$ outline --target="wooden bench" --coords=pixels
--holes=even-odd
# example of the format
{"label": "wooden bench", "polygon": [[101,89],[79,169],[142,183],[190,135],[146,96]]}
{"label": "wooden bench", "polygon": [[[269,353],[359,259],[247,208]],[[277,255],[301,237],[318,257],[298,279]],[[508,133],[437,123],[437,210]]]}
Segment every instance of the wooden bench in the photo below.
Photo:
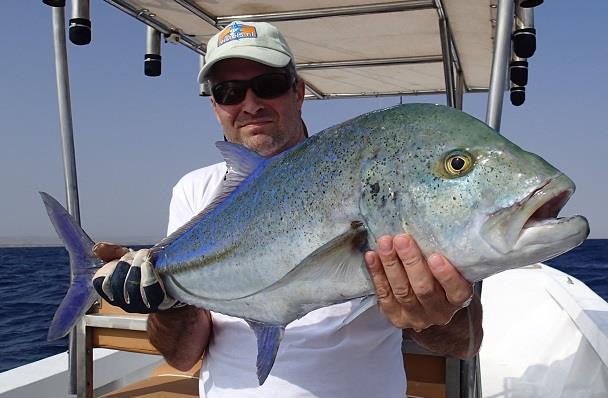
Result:
{"label": "wooden bench", "polygon": [[180,371],[165,363],[161,365],[152,372],[149,377],[143,380],[129,385],[120,389],[104,395],[100,398],[132,398],[136,397],[145,398],[182,398],[199,397],[199,373],[202,362],[200,360],[193,368],[185,372]]}
{"label": "wooden bench", "polygon": [[[92,347],[106,348],[124,351],[151,354],[160,354],[149,342],[145,328],[146,315],[129,314],[103,301],[86,321]],[[459,393],[452,390],[458,389],[458,381],[453,374],[450,380],[450,373],[458,372],[457,365],[459,361],[428,353],[408,341],[404,341],[403,348],[404,368],[407,374],[408,389],[404,396],[412,397],[441,398],[459,397]],[[199,375],[202,361],[199,361],[192,369],[182,372],[164,363],[152,371],[147,378],[106,394],[101,398],[150,398],[154,397],[177,398],[198,397]],[[117,324],[127,326],[117,328]],[[107,324],[113,327],[102,327]]]}

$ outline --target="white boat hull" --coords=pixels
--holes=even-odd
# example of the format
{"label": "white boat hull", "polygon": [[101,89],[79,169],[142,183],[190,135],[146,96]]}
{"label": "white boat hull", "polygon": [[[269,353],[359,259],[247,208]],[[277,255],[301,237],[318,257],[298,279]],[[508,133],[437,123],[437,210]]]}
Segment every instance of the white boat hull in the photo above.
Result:
{"label": "white boat hull", "polygon": [[482,294],[484,338],[480,354],[482,389],[483,397],[608,397],[608,303],[577,279],[550,267],[540,264],[494,275],[484,281]]}

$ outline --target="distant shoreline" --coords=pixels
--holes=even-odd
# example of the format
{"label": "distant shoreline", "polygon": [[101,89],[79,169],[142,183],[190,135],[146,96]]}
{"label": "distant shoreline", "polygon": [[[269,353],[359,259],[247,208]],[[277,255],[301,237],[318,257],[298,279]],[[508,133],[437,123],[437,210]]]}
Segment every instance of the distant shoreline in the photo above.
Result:
{"label": "distant shoreline", "polygon": [[[56,238],[34,237],[26,237],[14,238],[0,237],[0,248],[20,248],[31,247],[35,248],[44,247],[63,247],[64,245]],[[104,238],[97,240],[100,241],[111,242],[126,246],[144,246],[153,245],[161,240],[163,237],[129,238],[125,238],[116,237],[112,238]]]}

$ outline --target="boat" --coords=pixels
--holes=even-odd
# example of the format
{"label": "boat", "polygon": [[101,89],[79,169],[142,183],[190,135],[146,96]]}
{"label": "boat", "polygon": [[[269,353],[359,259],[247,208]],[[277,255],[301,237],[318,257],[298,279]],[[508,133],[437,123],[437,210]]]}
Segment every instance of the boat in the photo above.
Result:
{"label": "boat", "polygon": [[[180,46],[204,63],[205,44],[209,37],[232,21],[270,21],[284,33],[294,52],[298,71],[306,82],[306,98],[311,101],[345,98],[445,95],[446,105],[461,109],[465,93],[487,93],[486,123],[499,131],[505,91],[515,106],[525,103],[528,59],[534,54],[534,7],[543,0],[436,0],[370,1],[345,0],[311,1],[294,0],[289,2],[269,0],[259,4],[245,1],[212,2],[189,0],[104,0],[110,5],[146,26],[145,73],[152,77],[161,73],[161,40]],[[404,339],[403,347],[408,383],[407,397],[608,397],[608,304],[578,279],[541,263],[495,275],[483,281],[484,341],[479,355],[468,362],[437,356]],[[0,373],[0,398],[23,397],[175,396],[198,396],[197,368],[183,373],[167,367],[145,336],[145,316],[126,314],[101,302],[86,315],[71,334],[69,351]],[[48,5],[52,20],[65,165],[67,206],[72,214],[79,218],[78,194],[71,125],[67,66],[65,0],[42,0]],[[92,38],[88,1],[73,0],[68,36],[75,44],[84,45]],[[206,86],[198,86],[199,95],[208,95]]]}

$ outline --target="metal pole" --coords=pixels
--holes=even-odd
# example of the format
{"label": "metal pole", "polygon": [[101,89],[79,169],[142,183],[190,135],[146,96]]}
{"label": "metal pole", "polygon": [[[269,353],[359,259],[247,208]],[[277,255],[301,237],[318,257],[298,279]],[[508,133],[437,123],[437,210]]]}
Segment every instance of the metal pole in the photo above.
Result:
{"label": "metal pole", "polygon": [[78,398],[93,398],[93,367],[92,340],[91,335],[86,333],[86,320],[83,316],[76,324],[74,328],[74,332],[78,337],[78,342],[75,355],[78,372],[76,380],[76,394]]}
{"label": "metal pole", "polygon": [[[73,132],[69,84],[66,43],[65,36],[65,13],[63,7],[52,7],[52,26],[56,73],[57,90],[64,169],[66,201],[69,212],[80,225],[80,220],[77,183],[75,158],[74,153]],[[78,340],[83,342],[85,338],[79,339],[76,332],[71,331],[69,341],[69,346],[70,394],[76,394],[76,380],[77,368],[76,357],[77,351],[76,347]],[[73,273],[71,269],[71,278]]]}
{"label": "metal pole", "polygon": [[497,131],[500,130],[501,115],[502,111],[503,97],[505,91],[507,71],[511,50],[511,36],[514,14],[514,0],[499,0],[498,3],[496,28],[494,54],[493,57],[486,115],[486,123]]}
{"label": "metal pole", "polygon": [[[406,0],[404,1],[390,2],[374,4],[366,4],[352,5],[324,8],[316,8],[305,10],[240,15],[220,16],[216,18],[218,27],[223,27],[236,20],[244,22],[275,22],[328,17],[356,15],[365,15],[381,13],[422,10],[434,8],[433,0]],[[184,1],[180,1],[180,3],[193,1]]]}
{"label": "metal pole", "polygon": [[453,64],[451,46],[451,39],[447,19],[445,15],[440,1],[437,2],[438,7],[439,25],[443,58],[445,83],[447,102],[448,107],[455,107],[456,103],[455,92],[455,81],[453,69]]}
{"label": "metal pole", "polygon": [[[499,132],[500,126],[503,100],[505,91],[508,65],[511,52],[511,34],[513,25],[514,11],[514,0],[498,0],[497,20],[496,24],[495,43],[492,66],[488,99],[486,118],[486,123]],[[478,355],[464,363],[464,382],[469,386],[467,395],[463,395],[463,398],[481,397],[482,393],[481,388],[481,378],[479,362],[479,356]],[[482,283],[479,282],[474,285],[474,292],[481,297]]]}
{"label": "metal pole", "polygon": [[427,56],[417,56],[407,57],[385,58],[358,60],[336,61],[326,61],[316,62],[298,63],[296,67],[298,71],[305,70],[331,68],[343,68],[364,67],[382,65],[397,65],[429,63],[434,63],[443,62],[443,57],[440,55],[431,55]]}
{"label": "metal pole", "polygon": [[459,110],[463,110],[464,85],[464,78],[463,74],[461,70],[459,70],[456,75],[456,85],[455,100],[456,100],[455,104],[455,108]]}
{"label": "metal pole", "polygon": [[74,152],[73,131],[71,107],[68,70],[67,55],[65,36],[65,20],[64,9],[59,7],[52,7],[52,23],[55,58],[57,90],[63,156],[66,199],[69,212],[76,220],[80,224],[76,167]]}
{"label": "metal pole", "polygon": [[149,25],[146,25],[146,45],[144,65],[144,74],[151,77],[160,76],[162,67],[161,46],[161,33]]}
{"label": "metal pole", "polygon": [[152,27],[147,25],[146,28],[146,54],[155,54],[159,55],[161,51],[161,33]]}
{"label": "metal pole", "polygon": [[480,398],[481,396],[480,382],[479,357],[477,354],[474,357],[468,360],[463,360],[461,364],[461,387],[460,398]]}

